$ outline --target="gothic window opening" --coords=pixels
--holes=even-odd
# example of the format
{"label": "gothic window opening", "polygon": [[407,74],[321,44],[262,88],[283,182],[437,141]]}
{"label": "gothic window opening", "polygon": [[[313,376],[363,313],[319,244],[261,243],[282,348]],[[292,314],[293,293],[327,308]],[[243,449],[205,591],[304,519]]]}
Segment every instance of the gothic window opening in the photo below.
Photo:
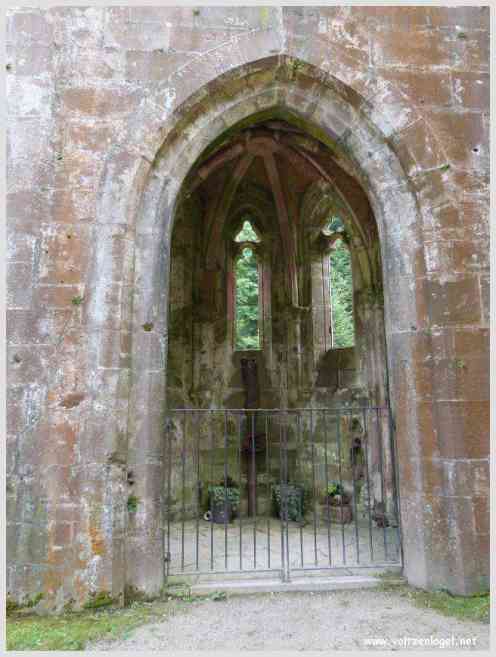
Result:
{"label": "gothic window opening", "polygon": [[337,239],[329,257],[330,281],[331,333],[331,348],[353,347],[355,343],[354,316],[353,311],[353,286],[351,256],[349,249],[342,239]]}
{"label": "gothic window opening", "polygon": [[235,349],[240,350],[260,350],[260,316],[259,305],[260,299],[259,270],[258,261],[253,249],[244,247],[235,264]]}
{"label": "gothic window opening", "polygon": [[260,240],[255,231],[250,221],[247,218],[243,223],[242,227],[236,236],[235,239],[236,242],[251,242],[258,243]]}
{"label": "gothic window opening", "polygon": [[331,215],[328,219],[326,225],[322,228],[322,233],[327,239],[331,249],[328,261],[323,266],[323,272],[328,270],[328,279],[330,295],[328,302],[330,311],[330,321],[329,332],[331,336],[331,348],[353,347],[355,343],[355,336],[353,306],[353,284],[351,255],[347,243],[346,228],[342,219],[338,216]]}

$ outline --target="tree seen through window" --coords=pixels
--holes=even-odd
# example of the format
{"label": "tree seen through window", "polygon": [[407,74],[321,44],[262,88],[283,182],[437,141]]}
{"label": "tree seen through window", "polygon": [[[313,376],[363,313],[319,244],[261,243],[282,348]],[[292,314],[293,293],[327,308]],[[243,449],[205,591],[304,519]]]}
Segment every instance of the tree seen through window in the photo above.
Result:
{"label": "tree seen through window", "polygon": [[348,347],[353,346],[355,341],[354,332],[353,303],[353,289],[351,259],[349,250],[342,240],[339,240],[330,255],[331,300],[332,316],[332,347]]}
{"label": "tree seen through window", "polygon": [[241,350],[260,349],[259,314],[259,276],[257,259],[252,249],[245,247],[236,261],[235,273],[236,291],[235,348]]}

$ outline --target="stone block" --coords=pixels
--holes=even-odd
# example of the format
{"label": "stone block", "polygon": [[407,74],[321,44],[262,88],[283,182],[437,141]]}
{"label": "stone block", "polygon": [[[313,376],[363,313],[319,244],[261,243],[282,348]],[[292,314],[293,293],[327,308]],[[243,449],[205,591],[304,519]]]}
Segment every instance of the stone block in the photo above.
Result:
{"label": "stone block", "polygon": [[51,163],[53,152],[50,142],[50,126],[46,120],[32,117],[24,117],[16,118],[12,117],[9,121],[9,125],[7,133],[7,151],[8,155],[7,168],[8,189],[9,193],[26,192],[31,189],[42,190],[45,194],[51,182]]}
{"label": "stone block", "polygon": [[27,309],[31,306],[33,295],[33,288],[34,282],[32,262],[14,262],[7,265],[7,305],[12,308]]}
{"label": "stone block", "polygon": [[137,80],[147,82],[157,82],[167,80],[170,75],[176,72],[189,61],[190,56],[186,54],[169,51],[164,52],[158,51],[137,51],[133,50],[126,53],[126,79],[134,81]]}
{"label": "stone block", "polygon": [[489,401],[460,401],[440,401],[436,403],[437,412],[440,450],[441,457],[457,459],[470,459],[487,458],[489,451]]}
{"label": "stone block", "polygon": [[458,39],[456,46],[458,58],[458,66],[466,71],[487,73],[489,71],[490,53],[490,45],[489,30],[480,30],[471,31],[466,34],[467,38],[462,40]]}
{"label": "stone block", "polygon": [[449,78],[444,73],[430,70],[414,70],[407,67],[403,67],[395,69],[391,68],[383,68],[378,66],[375,71],[380,80],[386,80],[397,88],[408,100],[415,108],[436,107],[445,107],[450,105],[452,101],[452,87]]}
{"label": "stone block", "polygon": [[466,109],[476,109],[488,111],[489,105],[489,74],[473,72],[459,72],[454,72],[451,76],[453,100],[455,104]]}
{"label": "stone block", "polygon": [[120,48],[127,50],[157,50],[161,49],[165,50],[169,49],[172,31],[171,25],[166,22],[132,22],[128,20],[119,12],[116,19],[116,8],[108,7],[106,14],[106,20],[104,36],[104,46]]}
{"label": "stone block", "polygon": [[447,29],[472,30],[487,29],[489,17],[489,6],[457,6],[446,7],[440,6],[432,6],[425,9],[425,13],[428,18],[430,26],[434,28]]}
{"label": "stone block", "polygon": [[434,241],[426,241],[424,246],[427,272],[451,272],[454,274],[462,274],[465,272],[476,272],[487,269],[488,265],[488,254],[484,244],[473,240],[452,240],[450,241],[438,239]]}
{"label": "stone block", "polygon": [[84,282],[87,267],[90,256],[90,232],[82,226],[68,230],[65,225],[60,226],[55,224],[45,228],[41,243],[40,273],[39,280],[41,284],[64,285],[78,285]]}
{"label": "stone block", "polygon": [[21,229],[36,235],[39,224],[49,216],[50,206],[50,201],[46,192],[39,189],[22,188],[15,191],[9,191],[6,197],[6,206],[8,221],[8,232],[17,234]]}
{"label": "stone block", "polygon": [[449,67],[453,62],[453,56],[452,37],[441,33],[433,33],[428,30],[417,30],[406,38],[404,31],[393,30],[381,34],[380,39],[376,39],[373,43],[373,60],[376,65],[401,66],[407,65],[411,67],[433,67],[442,66]]}
{"label": "stone block", "polygon": [[38,346],[35,348],[20,346],[9,346],[7,352],[7,374],[9,383],[15,385],[41,382],[44,378],[43,373],[48,372],[49,367],[53,353],[53,348]]}
{"label": "stone block", "polygon": [[30,77],[45,76],[53,74],[53,48],[37,43],[33,43],[20,48],[12,47],[7,55],[7,61],[12,64],[12,71],[17,76],[25,76]]}
{"label": "stone block", "polygon": [[426,112],[426,118],[436,136],[442,143],[448,163],[464,169],[487,170],[488,154],[487,147],[488,135],[484,125],[481,112],[473,111],[456,112],[452,110],[443,110],[434,112]]}
{"label": "stone block", "polygon": [[482,319],[484,326],[489,326],[490,320],[490,278],[489,274],[482,274],[479,279],[480,283],[482,306]]}
{"label": "stone block", "polygon": [[444,164],[446,159],[442,143],[435,136],[427,123],[422,119],[420,119],[407,127],[394,137],[395,150],[405,169],[409,175],[414,175],[423,170],[438,168]]}
{"label": "stone block", "polygon": [[114,85],[113,87],[96,87],[88,86],[82,87],[66,88],[61,94],[62,109],[70,116],[81,116],[98,118],[104,116],[118,118],[131,112],[136,111],[141,101],[141,94],[137,90],[123,86]]}
{"label": "stone block", "polygon": [[7,41],[10,43],[15,43],[23,40],[42,43],[46,45],[51,45],[52,41],[53,29],[46,12],[40,11],[30,11],[29,9],[21,12],[10,12],[7,23]]}
{"label": "stone block", "polygon": [[37,300],[42,307],[49,308],[74,308],[73,300],[81,297],[81,289],[79,286],[67,285],[41,285],[36,288],[36,294]]}
{"label": "stone block", "polygon": [[478,281],[476,276],[465,275],[441,282],[437,279],[426,281],[427,300],[429,311],[429,316],[432,324],[442,326],[461,324],[479,324],[481,317],[481,306]]}

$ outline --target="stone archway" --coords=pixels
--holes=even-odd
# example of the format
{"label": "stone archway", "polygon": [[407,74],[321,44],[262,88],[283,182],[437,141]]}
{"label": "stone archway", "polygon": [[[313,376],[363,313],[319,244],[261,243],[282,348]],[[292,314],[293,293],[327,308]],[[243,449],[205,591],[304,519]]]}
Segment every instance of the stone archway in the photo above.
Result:
{"label": "stone archway", "polygon": [[[339,146],[355,164],[377,220],[382,253],[386,325],[392,405],[396,422],[406,574],[411,583],[429,587],[448,580],[461,590],[450,568],[450,557],[443,542],[435,546],[440,536],[432,510],[424,502],[431,492],[425,470],[433,447],[425,430],[426,421],[435,424],[435,418],[426,417],[420,404],[416,404],[415,391],[423,377],[410,336],[427,325],[423,279],[425,268],[421,239],[418,205],[405,170],[383,132],[370,120],[376,111],[354,91],[326,73],[299,60],[284,55],[264,58],[228,72],[192,94],[161,129],[164,140],[152,157],[142,156],[133,167],[134,179],[127,182],[132,190],[133,223],[126,229],[126,236],[134,243],[133,278],[129,279],[128,326],[113,339],[132,339],[131,382],[124,381],[120,403],[127,416],[126,440],[115,440],[116,449],[135,475],[137,495],[144,501],[134,524],[121,533],[115,532],[108,554],[115,564],[115,554],[125,552],[127,583],[118,567],[114,587],[129,585],[152,595],[162,587],[163,546],[161,533],[162,435],[166,375],[168,275],[170,239],[179,190],[191,166],[201,152],[233,125],[257,113],[280,108],[312,128],[319,138]],[[90,313],[96,322],[105,310],[105,285],[97,280]],[[95,265],[113,262],[112,254],[105,254],[106,243],[102,243]],[[109,209],[110,198],[103,193],[103,210]],[[97,342],[101,339],[95,332],[95,352],[102,348]],[[107,169],[107,179],[115,175],[115,170]]]}

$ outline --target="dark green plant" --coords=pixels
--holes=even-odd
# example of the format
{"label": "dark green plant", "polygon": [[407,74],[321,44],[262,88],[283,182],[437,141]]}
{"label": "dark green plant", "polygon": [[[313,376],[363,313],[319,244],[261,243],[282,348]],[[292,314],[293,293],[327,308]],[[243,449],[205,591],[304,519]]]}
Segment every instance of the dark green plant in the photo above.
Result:
{"label": "dark green plant", "polygon": [[78,306],[82,304],[83,300],[84,299],[80,296],[77,296],[72,298],[71,303],[76,306]]}
{"label": "dark green plant", "polygon": [[329,503],[333,506],[338,506],[345,505],[350,503],[350,496],[345,491],[342,485],[338,482],[330,482],[328,485],[327,492]]}
{"label": "dark green plant", "polygon": [[257,259],[252,249],[245,248],[236,263],[236,348],[244,350],[258,349],[260,345],[259,330],[259,276]]}
{"label": "dark green plant", "polygon": [[330,497],[334,497],[337,495],[341,495],[342,497],[345,493],[343,486],[338,482],[334,481],[328,483],[327,491],[327,495]]}
{"label": "dark green plant", "polygon": [[112,605],[114,601],[108,592],[103,591],[96,593],[92,594],[90,598],[84,605],[84,609],[95,609],[103,607]]}
{"label": "dark green plant", "polygon": [[7,615],[16,611],[22,607],[16,601],[9,597],[8,593],[7,595],[6,604],[6,611]]}
{"label": "dark green plant", "polygon": [[285,494],[287,506],[287,518],[296,522],[302,522],[304,515],[304,490],[302,486],[291,484],[285,484],[282,489],[280,484],[272,485],[272,496],[274,504],[279,516],[281,516],[282,496],[281,492],[285,490]]}
{"label": "dark green plant", "polygon": [[37,594],[31,599],[26,603],[26,607],[30,608],[36,606],[43,598],[43,594],[40,592]]}
{"label": "dark green plant", "polygon": [[138,505],[138,501],[139,501],[137,497],[133,495],[131,495],[130,497],[129,495],[127,502],[127,506],[129,513],[134,513],[137,511]]}
{"label": "dark green plant", "polygon": [[333,347],[349,347],[354,345],[353,289],[351,259],[350,251],[341,239],[331,253],[330,258],[331,288],[331,295],[332,317],[334,340]]}
{"label": "dark green plant", "polygon": [[240,498],[240,492],[238,487],[226,487],[222,485],[218,486],[209,486],[208,489],[209,501],[210,507],[223,505],[226,501],[231,504],[232,510],[235,511],[239,508]]}

